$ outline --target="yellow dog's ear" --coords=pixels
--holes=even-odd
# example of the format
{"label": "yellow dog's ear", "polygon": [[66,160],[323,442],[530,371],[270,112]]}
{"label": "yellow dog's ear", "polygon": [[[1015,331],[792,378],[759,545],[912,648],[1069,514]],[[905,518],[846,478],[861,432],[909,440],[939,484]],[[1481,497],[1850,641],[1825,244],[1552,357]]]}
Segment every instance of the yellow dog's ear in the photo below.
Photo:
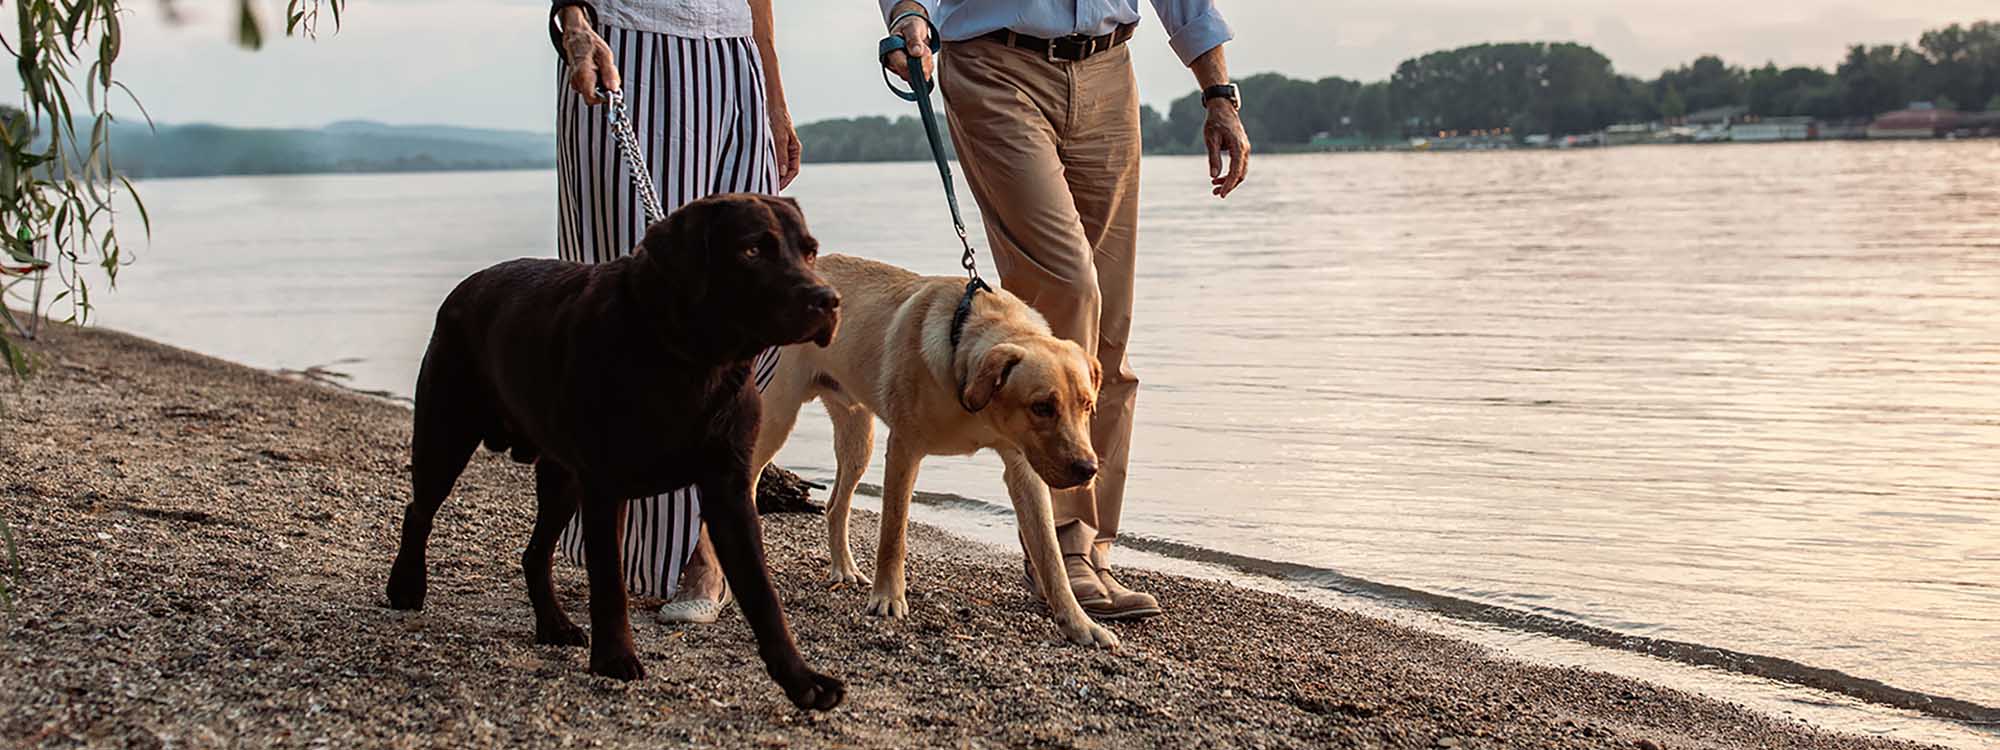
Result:
{"label": "yellow dog's ear", "polygon": [[985,408],[1004,385],[1012,370],[1027,356],[1027,350],[1017,345],[1003,343],[990,348],[983,356],[974,372],[966,380],[961,395],[961,405],[970,412],[978,412]]}

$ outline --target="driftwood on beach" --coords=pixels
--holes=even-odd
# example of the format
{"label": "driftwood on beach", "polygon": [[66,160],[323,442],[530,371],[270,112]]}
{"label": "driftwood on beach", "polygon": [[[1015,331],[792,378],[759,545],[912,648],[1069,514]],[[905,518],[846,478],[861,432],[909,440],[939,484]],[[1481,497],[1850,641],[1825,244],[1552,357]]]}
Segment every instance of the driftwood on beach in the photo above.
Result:
{"label": "driftwood on beach", "polygon": [[[823,520],[802,513],[765,516],[769,558],[802,647],[814,662],[850,681],[849,704],[827,716],[797,713],[763,675],[741,618],[732,613],[715,626],[676,630],[640,621],[637,641],[650,675],[630,685],[586,675],[583,650],[535,646],[517,561],[532,516],[530,471],[493,455],[476,458],[442,518],[432,550],[432,604],[418,615],[392,614],[379,601],[406,490],[407,408],[225,363],[118,334],[56,326],[35,346],[45,365],[33,381],[0,387],[0,506],[21,547],[15,616],[0,626],[0,745],[30,747],[392,746],[1039,747],[1658,747],[1869,748],[1901,744],[1824,733],[1669,689],[1587,671],[1518,664],[1479,647],[1358,615],[1220,583],[1135,571],[1129,577],[1170,604],[1168,617],[1116,627],[1126,649],[1118,655],[1064,645],[1020,580],[1018,551],[983,548],[921,525],[911,529],[911,617],[889,622],[860,614],[865,592],[824,585]],[[584,596],[581,572],[558,571],[559,594],[575,603]],[[871,549],[873,518],[858,523],[856,548]]]}

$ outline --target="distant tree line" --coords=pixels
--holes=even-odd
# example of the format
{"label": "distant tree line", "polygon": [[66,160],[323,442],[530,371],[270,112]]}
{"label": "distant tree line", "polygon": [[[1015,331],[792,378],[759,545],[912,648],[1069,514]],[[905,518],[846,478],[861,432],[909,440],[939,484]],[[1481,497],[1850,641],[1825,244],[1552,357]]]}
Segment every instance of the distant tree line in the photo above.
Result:
{"label": "distant tree line", "polygon": [[[1606,56],[1587,46],[1571,43],[1484,44],[1431,53],[1402,62],[1388,81],[1363,83],[1335,77],[1309,82],[1266,73],[1243,79],[1244,121],[1254,144],[1305,145],[1318,136],[1334,139],[1385,139],[1452,131],[1509,130],[1520,137],[1533,133],[1560,135],[1594,132],[1616,123],[1664,120],[1718,107],[1741,106],[1758,116],[1809,116],[1832,120],[1863,120],[1925,100],[1941,108],[2000,110],[2000,22],[1986,21],[1923,32],[1916,45],[1854,45],[1833,71],[1805,66],[1742,68],[1710,54],[1648,80],[1618,73]],[[1174,101],[1165,119],[1155,117],[1147,147],[1155,151],[1195,151],[1204,113],[1196,93]]]}
{"label": "distant tree line", "polygon": [[[805,160],[813,162],[872,162],[926,160],[932,157],[920,118],[913,116],[904,116],[893,119],[877,116],[864,117],[822,120],[800,126],[797,130]],[[940,133],[947,132],[940,114]],[[948,154],[952,154],[948,135],[945,139]]]}
{"label": "distant tree line", "polygon": [[[1804,66],[1743,68],[1709,54],[1648,80],[1618,73],[1602,53],[1577,43],[1520,43],[1482,44],[1426,54],[1402,62],[1388,80],[1367,83],[1336,77],[1305,81],[1270,72],[1239,79],[1244,100],[1243,119],[1252,141],[1264,150],[1300,149],[1313,145],[1366,144],[1446,131],[1565,135],[1594,132],[1616,123],[1666,120],[1718,107],[1739,106],[1758,116],[1808,116],[1831,120],[1863,120],[1925,100],[1941,108],[2000,111],[2000,22],[1985,21],[1927,31],[1912,45],[1854,45],[1833,70]],[[918,119],[872,117],[816,122],[799,128],[808,161],[884,161],[929,158]],[[1200,148],[1200,131],[1205,115],[1197,94],[1191,92],[1160,112],[1149,106],[1141,111],[1144,144],[1149,153],[1196,153]]]}
{"label": "distant tree line", "polygon": [[201,124],[150,126],[115,122],[108,130],[109,149],[116,172],[132,179],[231,175],[527,169],[553,168],[554,152],[549,134],[437,126],[397,126],[355,121],[313,129],[242,128]]}

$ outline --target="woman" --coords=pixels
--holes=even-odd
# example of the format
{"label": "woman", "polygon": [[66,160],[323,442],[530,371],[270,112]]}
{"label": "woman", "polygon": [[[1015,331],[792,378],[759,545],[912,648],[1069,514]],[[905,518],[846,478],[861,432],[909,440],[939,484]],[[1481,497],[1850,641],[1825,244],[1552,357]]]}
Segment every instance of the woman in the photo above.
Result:
{"label": "woman", "polygon": [[[558,98],[559,249],[563,259],[594,264],[626,255],[642,236],[648,222],[631,174],[622,161],[599,89],[620,91],[656,191],[666,212],[705,195],[729,192],[775,193],[790,183],[799,170],[800,150],[784,101],[774,47],[771,0],[553,0],[550,33],[565,61]],[[700,535],[698,491],[690,486],[664,495],[632,499],[628,506],[624,561],[628,586],[635,595],[678,598],[663,608],[662,618],[679,622],[711,622],[728,602],[726,587],[717,569],[705,565],[680,586],[681,567]],[[559,545],[567,557],[580,563],[584,554],[577,524],[572,520]],[[776,366],[775,348],[757,360],[757,386],[762,389]]]}

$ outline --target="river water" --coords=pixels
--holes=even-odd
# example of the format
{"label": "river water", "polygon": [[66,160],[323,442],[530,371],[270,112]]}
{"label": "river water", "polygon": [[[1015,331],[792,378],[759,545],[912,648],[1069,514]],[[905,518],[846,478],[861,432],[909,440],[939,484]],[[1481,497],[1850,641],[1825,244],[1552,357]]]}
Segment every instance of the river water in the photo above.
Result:
{"label": "river water", "polygon": [[[1951,143],[1843,143],[1451,154],[1308,155],[1258,158],[1250,185],[1225,202],[1208,196],[1200,160],[1147,157],[1134,361],[1143,385],[1125,528],[1161,549],[1194,548],[1298,566],[1521,616],[1797,662],[1928,694],[2000,707],[2000,140]],[[503,258],[553,255],[553,178],[549,172],[172,179],[140,183],[156,227],[113,293],[99,292],[95,322],[264,368],[332,365],[362,387],[408,394],[437,302],[464,275]],[[956,247],[930,165],[809,165],[793,190],[827,251],[867,255],[936,274],[955,272]],[[920,488],[1004,504],[995,460],[983,457],[928,461]],[[780,461],[808,475],[831,476],[826,423],[812,406]]]}

